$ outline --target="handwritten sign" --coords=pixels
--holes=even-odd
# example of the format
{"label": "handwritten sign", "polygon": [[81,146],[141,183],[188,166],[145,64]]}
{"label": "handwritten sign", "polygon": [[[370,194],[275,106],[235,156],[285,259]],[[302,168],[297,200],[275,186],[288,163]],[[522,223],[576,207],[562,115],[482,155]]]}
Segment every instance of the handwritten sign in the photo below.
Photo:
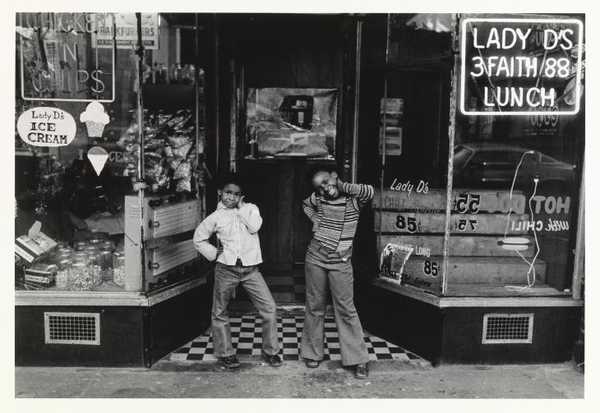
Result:
{"label": "handwritten sign", "polygon": [[554,115],[570,115],[578,113],[580,104],[583,44],[583,23],[576,19],[533,19],[465,18],[461,25],[461,112],[465,115],[524,115],[528,116],[550,112]]}
{"label": "handwritten sign", "polygon": [[[94,53],[90,53],[91,49],[90,34],[94,32],[97,18],[105,19],[110,15],[82,13],[19,13],[17,21],[17,33],[20,58],[21,96],[25,100],[62,101],[88,102],[90,101],[113,102],[115,97],[115,58],[114,49],[100,49]],[[42,18],[45,14],[50,16]]]}
{"label": "handwritten sign", "polygon": [[19,135],[23,141],[30,145],[44,147],[56,147],[65,146],[72,142],[76,133],[76,124],[73,116],[61,109],[49,107],[37,107],[23,112],[19,117],[17,123],[17,128]]}

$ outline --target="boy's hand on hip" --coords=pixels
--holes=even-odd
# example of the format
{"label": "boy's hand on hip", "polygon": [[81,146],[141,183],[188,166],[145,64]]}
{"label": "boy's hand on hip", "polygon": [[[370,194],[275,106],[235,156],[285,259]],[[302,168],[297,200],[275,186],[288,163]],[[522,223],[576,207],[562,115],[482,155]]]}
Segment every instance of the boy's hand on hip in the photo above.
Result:
{"label": "boy's hand on hip", "polygon": [[215,261],[218,260],[219,256],[223,253],[224,250],[222,245],[219,245],[217,248],[217,253],[215,259]]}

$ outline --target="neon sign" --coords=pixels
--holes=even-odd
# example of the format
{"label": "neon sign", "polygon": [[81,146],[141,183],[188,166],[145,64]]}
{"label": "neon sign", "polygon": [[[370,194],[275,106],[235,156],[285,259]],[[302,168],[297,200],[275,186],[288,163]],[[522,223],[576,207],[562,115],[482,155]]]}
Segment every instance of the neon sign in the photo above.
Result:
{"label": "neon sign", "polygon": [[96,26],[97,19],[106,19],[108,15],[77,13],[20,13],[17,34],[19,40],[21,97],[25,100],[36,101],[113,102],[115,98],[115,55],[114,48],[106,49],[91,48],[91,38]]}
{"label": "neon sign", "polygon": [[583,23],[576,19],[531,19],[465,18],[461,25],[461,49],[460,108],[463,115],[541,115],[550,113],[554,115],[573,115],[578,113],[582,88]]}

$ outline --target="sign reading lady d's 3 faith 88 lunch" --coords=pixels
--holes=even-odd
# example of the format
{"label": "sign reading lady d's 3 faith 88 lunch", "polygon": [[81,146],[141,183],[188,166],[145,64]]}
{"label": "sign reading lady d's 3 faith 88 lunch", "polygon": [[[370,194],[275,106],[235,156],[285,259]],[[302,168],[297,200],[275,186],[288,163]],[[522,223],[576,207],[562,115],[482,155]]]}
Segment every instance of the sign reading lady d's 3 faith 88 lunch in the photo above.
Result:
{"label": "sign reading lady d's 3 faith 88 lunch", "polygon": [[576,19],[545,18],[533,19],[465,18],[461,24],[461,87],[460,102],[461,112],[465,115],[533,115],[551,112],[555,115],[573,115],[579,112],[582,90],[583,50],[583,23]]}
{"label": "sign reading lady d's 3 faith 88 lunch", "polygon": [[20,115],[17,122],[17,128],[19,135],[24,142],[31,145],[45,147],[56,147],[65,146],[72,142],[76,133],[76,124],[73,116],[61,109],[50,107],[38,107],[27,110]]}

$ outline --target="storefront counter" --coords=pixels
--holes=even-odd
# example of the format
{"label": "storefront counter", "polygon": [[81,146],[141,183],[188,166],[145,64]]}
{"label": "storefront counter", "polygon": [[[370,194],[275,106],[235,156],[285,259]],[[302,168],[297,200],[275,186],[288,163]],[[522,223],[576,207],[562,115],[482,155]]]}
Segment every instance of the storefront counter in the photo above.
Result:
{"label": "storefront counter", "polygon": [[515,294],[509,291],[501,297],[497,291],[495,296],[475,296],[466,294],[462,296],[437,296],[409,285],[397,285],[384,280],[375,280],[361,300],[359,312],[370,332],[429,359],[434,365],[457,363],[540,363],[563,362],[571,359],[582,313],[583,302],[565,294],[548,295],[534,289],[526,293]]}
{"label": "storefront counter", "polygon": [[172,350],[199,335],[207,328],[210,322],[210,290],[206,276],[185,281],[151,293],[125,292],[97,292],[17,291],[15,302],[15,340],[16,365],[77,366],[130,366],[149,367]]}

